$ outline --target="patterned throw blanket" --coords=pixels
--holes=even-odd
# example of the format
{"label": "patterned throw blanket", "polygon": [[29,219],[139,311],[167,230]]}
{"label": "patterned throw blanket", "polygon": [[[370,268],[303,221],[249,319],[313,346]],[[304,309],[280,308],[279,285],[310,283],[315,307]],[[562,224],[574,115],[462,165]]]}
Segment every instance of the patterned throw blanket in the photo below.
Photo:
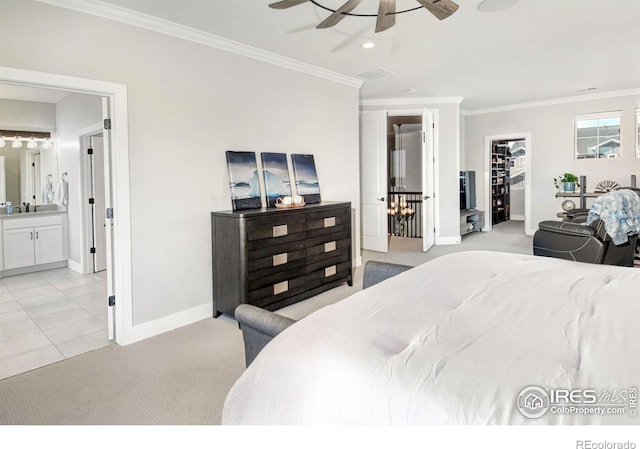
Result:
{"label": "patterned throw blanket", "polygon": [[605,229],[616,245],[624,243],[628,241],[628,235],[640,233],[640,196],[632,190],[623,190],[612,191],[597,198],[589,212],[586,223],[588,225],[599,218],[604,222]]}

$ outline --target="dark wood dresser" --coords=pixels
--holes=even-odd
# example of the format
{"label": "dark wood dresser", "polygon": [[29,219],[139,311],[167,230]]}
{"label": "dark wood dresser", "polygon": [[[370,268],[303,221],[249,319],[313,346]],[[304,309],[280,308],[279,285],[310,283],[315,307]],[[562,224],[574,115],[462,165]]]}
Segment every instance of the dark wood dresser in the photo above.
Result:
{"label": "dark wood dresser", "polygon": [[293,209],[262,209],[211,212],[213,273],[213,316],[217,318],[221,314],[233,316],[236,307],[241,304],[250,304],[272,311],[300,301],[346,282],[352,286],[351,209],[351,202],[324,202]]}

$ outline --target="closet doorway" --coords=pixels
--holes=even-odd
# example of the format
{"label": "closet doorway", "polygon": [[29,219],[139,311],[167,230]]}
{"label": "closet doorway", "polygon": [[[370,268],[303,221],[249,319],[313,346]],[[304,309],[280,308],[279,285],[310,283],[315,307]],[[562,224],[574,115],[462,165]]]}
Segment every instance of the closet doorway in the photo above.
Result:
{"label": "closet doorway", "polygon": [[533,235],[530,229],[531,175],[530,171],[531,163],[531,133],[518,133],[492,136],[485,137],[485,180],[487,188],[485,192],[485,224],[484,231],[490,231],[494,225],[509,221],[523,221],[524,234]]}

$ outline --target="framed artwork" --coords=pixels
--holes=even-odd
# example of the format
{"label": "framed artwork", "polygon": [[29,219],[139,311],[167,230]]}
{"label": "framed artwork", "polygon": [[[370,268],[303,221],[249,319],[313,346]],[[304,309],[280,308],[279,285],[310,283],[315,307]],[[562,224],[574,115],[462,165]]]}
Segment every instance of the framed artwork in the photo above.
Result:
{"label": "framed artwork", "polygon": [[321,202],[319,183],[313,155],[305,154],[292,154],[291,156],[295,180],[295,184],[297,188],[297,193],[304,197],[304,201],[308,204]]}
{"label": "framed artwork", "polygon": [[261,192],[259,182],[257,165],[255,152],[226,151],[226,156],[230,182],[231,197],[233,210],[256,209],[262,207],[261,198]]}
{"label": "framed artwork", "polygon": [[262,152],[261,156],[266,198],[267,203],[267,207],[275,207],[275,203],[277,199],[292,195],[287,157],[286,153],[278,153]]}

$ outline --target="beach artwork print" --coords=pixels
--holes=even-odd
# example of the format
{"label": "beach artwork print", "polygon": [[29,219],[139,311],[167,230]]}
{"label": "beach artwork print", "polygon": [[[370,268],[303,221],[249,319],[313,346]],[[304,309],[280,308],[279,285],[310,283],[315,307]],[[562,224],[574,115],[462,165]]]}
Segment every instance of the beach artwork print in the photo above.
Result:
{"label": "beach artwork print", "polygon": [[259,182],[257,165],[255,152],[226,151],[226,156],[230,182],[231,197],[233,210],[256,209],[262,207],[261,198],[261,192]]}
{"label": "beach artwork print", "polygon": [[266,193],[267,207],[275,207],[275,203],[277,199],[292,195],[287,158],[286,153],[277,153],[261,152],[262,168]]}
{"label": "beach artwork print", "polygon": [[315,165],[314,156],[309,154],[292,154],[291,156],[296,186],[298,194],[304,197],[304,201],[308,204],[321,202],[319,183]]}

